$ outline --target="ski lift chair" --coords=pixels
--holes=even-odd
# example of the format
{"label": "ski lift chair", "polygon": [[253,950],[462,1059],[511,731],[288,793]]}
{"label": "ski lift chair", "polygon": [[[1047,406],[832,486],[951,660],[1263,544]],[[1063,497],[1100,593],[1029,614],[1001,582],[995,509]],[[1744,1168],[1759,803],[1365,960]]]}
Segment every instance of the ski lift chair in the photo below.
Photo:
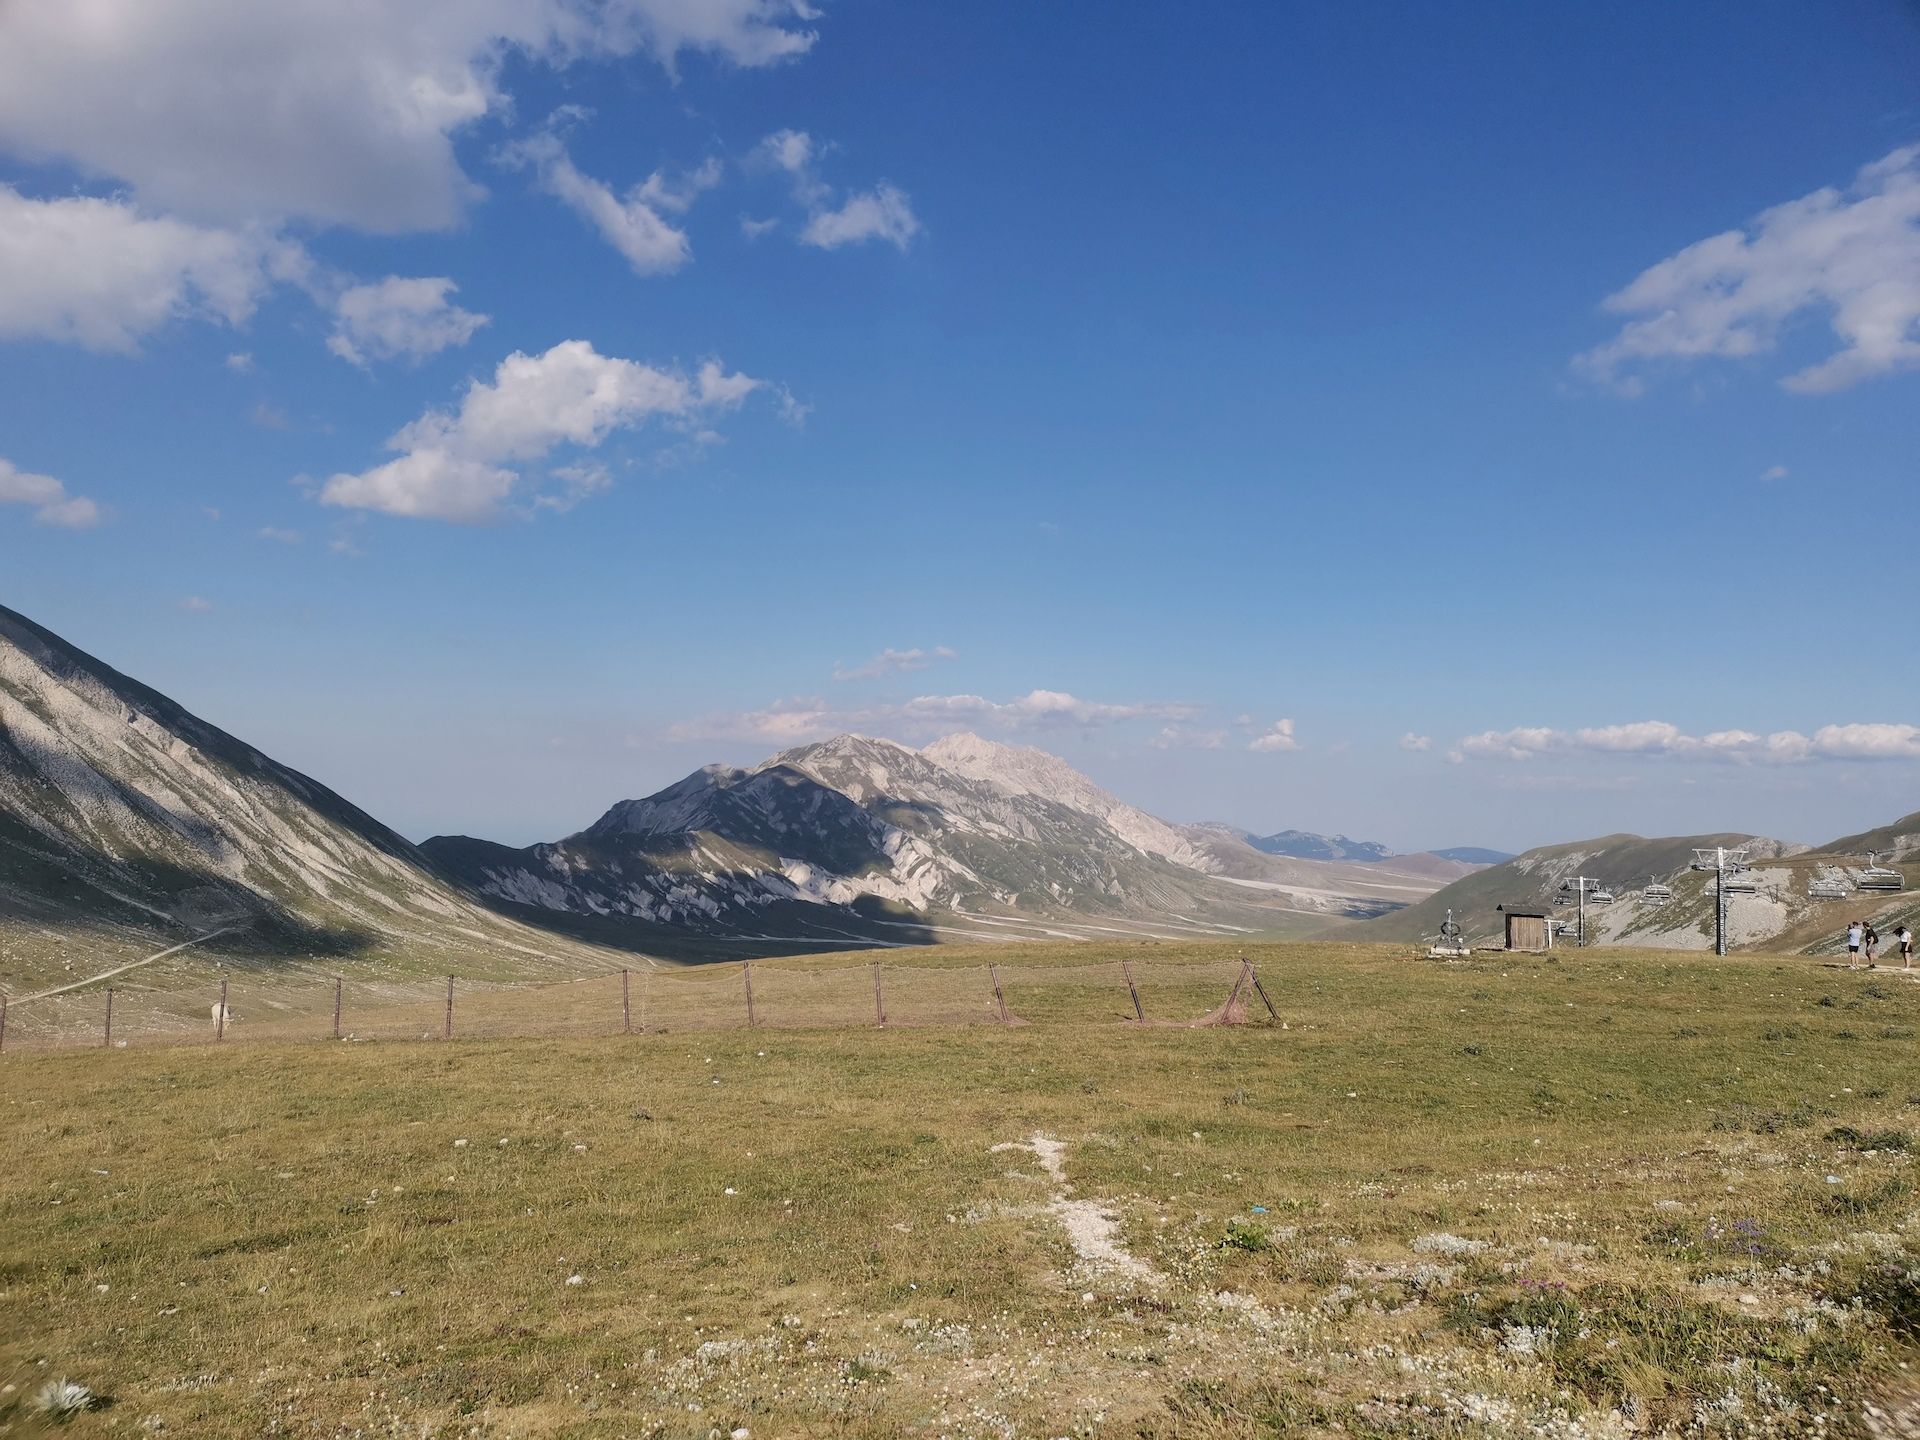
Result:
{"label": "ski lift chair", "polygon": [[1817,900],[1833,900],[1844,899],[1850,892],[1850,886],[1844,877],[1838,874],[1818,875],[1810,881],[1807,888],[1807,898]]}
{"label": "ski lift chair", "polygon": [[1901,870],[1877,864],[1878,852],[1868,852],[1868,866],[1859,873],[1857,880],[1858,888],[1863,891],[1886,892],[1896,892],[1904,890],[1904,876]]}
{"label": "ski lift chair", "polygon": [[1641,892],[1641,900],[1643,904],[1658,906],[1671,902],[1674,897],[1672,887],[1662,882],[1650,882]]}

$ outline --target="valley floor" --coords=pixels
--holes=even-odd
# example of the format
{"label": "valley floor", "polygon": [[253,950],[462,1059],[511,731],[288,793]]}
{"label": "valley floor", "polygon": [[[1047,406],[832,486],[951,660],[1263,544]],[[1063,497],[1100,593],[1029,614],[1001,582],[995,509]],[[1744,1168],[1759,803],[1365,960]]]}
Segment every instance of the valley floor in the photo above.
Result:
{"label": "valley floor", "polygon": [[[1920,1415],[1920,1216],[1912,1163],[1920,1124],[1920,983],[1786,958],[1597,953],[1430,964],[1363,947],[1277,945],[1248,949],[1286,1024],[1196,1029],[1124,1024],[1104,974],[1123,952],[1075,947],[1090,979],[1028,1007],[1029,1026],[745,1030],[443,1043],[274,1043],[13,1054],[0,1058],[0,1433],[34,1433],[34,1397],[61,1377],[89,1386],[104,1403],[71,1419],[66,1434],[521,1436],[1059,1436],[1908,1434]],[[1158,959],[1198,967],[1165,1006],[1196,1014],[1239,949],[1190,945]]]}

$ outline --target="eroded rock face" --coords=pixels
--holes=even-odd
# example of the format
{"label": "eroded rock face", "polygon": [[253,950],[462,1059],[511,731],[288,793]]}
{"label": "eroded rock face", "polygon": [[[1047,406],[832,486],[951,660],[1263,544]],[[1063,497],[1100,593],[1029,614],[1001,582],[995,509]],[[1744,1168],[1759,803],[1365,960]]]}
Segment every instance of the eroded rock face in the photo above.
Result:
{"label": "eroded rock face", "polygon": [[850,938],[934,939],[935,929],[972,928],[1006,938],[1084,937],[1115,921],[1129,934],[1227,934],[1313,924],[1336,914],[1374,913],[1430,892],[1453,873],[1346,871],[1261,856],[1237,839],[1173,826],[1124,803],[1053,755],[960,733],[919,750],[883,739],[848,734],[782,752],[749,771],[711,765],[649,797],[619,802],[589,828],[560,841],[516,851],[456,837],[426,842],[434,858],[499,900],[593,916],[670,923],[720,933],[772,937],[810,927]]}

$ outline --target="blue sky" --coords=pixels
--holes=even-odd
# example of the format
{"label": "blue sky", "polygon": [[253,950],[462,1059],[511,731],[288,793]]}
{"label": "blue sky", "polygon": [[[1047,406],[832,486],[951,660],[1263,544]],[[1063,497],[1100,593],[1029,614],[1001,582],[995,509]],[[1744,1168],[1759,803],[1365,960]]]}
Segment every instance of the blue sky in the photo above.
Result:
{"label": "blue sky", "polygon": [[1902,626],[1920,570],[1920,8],[1907,4],[1099,6],[588,0],[287,1],[237,23],[217,0],[24,0],[0,13],[0,598],[416,835],[458,830],[516,842],[556,836],[711,759],[745,762],[842,727],[922,741],[958,727],[1056,750],[1126,797],[1173,819],[1346,831],[1406,848],[1728,828],[1820,841],[1920,807],[1920,679]]}

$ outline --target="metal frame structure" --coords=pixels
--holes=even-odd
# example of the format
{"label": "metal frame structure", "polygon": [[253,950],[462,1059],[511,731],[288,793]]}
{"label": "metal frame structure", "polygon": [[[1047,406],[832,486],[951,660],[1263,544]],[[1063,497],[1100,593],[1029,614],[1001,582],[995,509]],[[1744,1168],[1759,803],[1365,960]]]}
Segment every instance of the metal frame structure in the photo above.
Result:
{"label": "metal frame structure", "polygon": [[[1612,904],[1614,896],[1602,881],[1594,877],[1574,876],[1562,879],[1559,895],[1555,897],[1556,903],[1578,905],[1575,941],[1577,948],[1584,948],[1588,944],[1585,917],[1588,900],[1592,896],[1597,904]],[[1597,899],[1602,893],[1606,897],[1604,901]],[[1567,933],[1562,929],[1558,933]]]}
{"label": "metal frame structure", "polygon": [[1640,893],[1641,903],[1649,905],[1663,905],[1671,902],[1675,896],[1671,886],[1649,877],[1649,882]]}
{"label": "metal frame structure", "polygon": [[1859,890],[1878,892],[1897,892],[1905,890],[1904,875],[1901,870],[1877,864],[1879,852],[1867,852],[1868,866],[1860,872],[1856,882]]}
{"label": "metal frame structure", "polygon": [[[1729,850],[1725,847],[1695,848],[1695,858],[1690,867],[1694,871],[1712,872],[1715,876],[1715,954],[1723,957],[1727,952],[1726,926],[1729,888],[1727,882],[1730,875],[1737,876],[1750,868],[1748,850],[1743,847]],[[1746,889],[1750,890],[1754,887],[1749,883]]]}
{"label": "metal frame structure", "polygon": [[1816,876],[1809,881],[1806,894],[1809,899],[1820,900],[1836,900],[1846,898],[1852,889],[1843,873],[1835,869],[1829,874]]}
{"label": "metal frame structure", "polygon": [[1453,910],[1449,908],[1435,940],[1429,947],[1428,957],[1436,959],[1462,958],[1470,955],[1471,949],[1465,940],[1462,926],[1455,920]]}

